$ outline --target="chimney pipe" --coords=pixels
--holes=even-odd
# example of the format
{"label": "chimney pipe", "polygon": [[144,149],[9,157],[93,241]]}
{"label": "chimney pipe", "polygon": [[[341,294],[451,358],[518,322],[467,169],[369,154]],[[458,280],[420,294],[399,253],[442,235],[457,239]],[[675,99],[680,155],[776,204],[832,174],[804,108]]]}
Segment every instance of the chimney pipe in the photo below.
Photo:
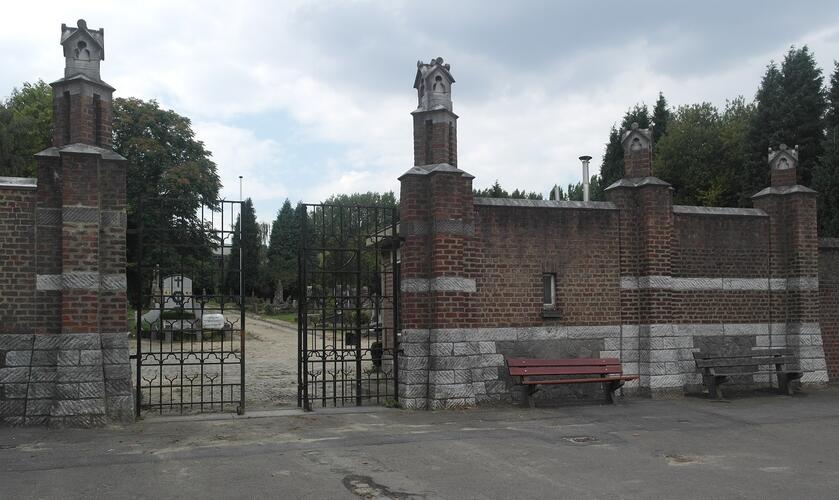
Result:
{"label": "chimney pipe", "polygon": [[590,188],[589,163],[592,157],[587,155],[578,157],[582,164],[582,171],[583,179],[582,183],[583,187],[583,201],[587,202],[590,201]]}

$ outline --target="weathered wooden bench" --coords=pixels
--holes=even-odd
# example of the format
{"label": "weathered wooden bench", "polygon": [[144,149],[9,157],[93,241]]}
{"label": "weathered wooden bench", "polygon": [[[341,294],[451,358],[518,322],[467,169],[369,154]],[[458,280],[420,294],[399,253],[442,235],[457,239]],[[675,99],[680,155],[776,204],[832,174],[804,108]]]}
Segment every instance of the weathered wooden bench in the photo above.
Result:
{"label": "weathered wooden bench", "polygon": [[506,362],[510,376],[519,377],[521,384],[527,387],[527,400],[530,407],[534,407],[533,395],[538,389],[538,385],[599,383],[603,384],[605,394],[610,403],[614,403],[613,393],[627,381],[638,379],[633,375],[624,375],[619,359],[615,358],[536,359],[514,358],[507,358]]}
{"label": "weathered wooden bench", "polygon": [[730,380],[731,377],[746,375],[767,374],[776,374],[780,392],[789,395],[794,394],[790,382],[802,377],[802,371],[787,369],[787,365],[793,364],[795,359],[791,351],[783,349],[753,350],[746,354],[736,354],[721,356],[704,353],[693,353],[697,369],[702,372],[703,380],[711,398],[722,399],[722,393],[720,385]]}

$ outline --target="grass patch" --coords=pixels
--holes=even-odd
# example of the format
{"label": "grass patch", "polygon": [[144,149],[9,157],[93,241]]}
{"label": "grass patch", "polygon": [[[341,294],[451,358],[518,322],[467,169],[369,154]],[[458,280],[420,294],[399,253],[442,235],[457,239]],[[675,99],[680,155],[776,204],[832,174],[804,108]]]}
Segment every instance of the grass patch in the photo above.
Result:
{"label": "grass patch", "polygon": [[297,315],[293,311],[289,313],[271,314],[263,314],[259,316],[270,319],[274,319],[293,323],[297,323]]}

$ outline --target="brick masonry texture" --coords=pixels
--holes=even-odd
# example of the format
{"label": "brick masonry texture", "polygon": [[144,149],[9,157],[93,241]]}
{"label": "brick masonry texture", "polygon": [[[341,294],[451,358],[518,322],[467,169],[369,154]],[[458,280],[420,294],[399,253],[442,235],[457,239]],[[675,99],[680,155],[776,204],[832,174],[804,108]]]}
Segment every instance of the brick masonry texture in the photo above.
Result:
{"label": "brick masonry texture", "polygon": [[13,425],[61,425],[86,426],[133,420],[134,414],[126,326],[126,185],[124,160],[110,150],[112,89],[100,81],[69,76],[54,83],[53,147],[36,155],[38,177],[35,186],[12,183],[0,184],[0,422]]}
{"label": "brick masonry texture", "polygon": [[[639,375],[639,380],[626,385],[626,392],[666,397],[703,390],[692,356],[693,352],[734,353],[766,348],[790,348],[795,352],[806,383],[824,383],[839,370],[838,309],[839,265],[824,247],[819,256],[814,195],[803,186],[765,193],[755,198],[755,209],[696,208],[672,205],[672,186],[651,176],[649,141],[625,150],[626,178],[607,188],[608,203],[573,204],[473,200],[471,176],[455,169],[440,170],[430,163],[453,163],[431,153],[426,139],[433,140],[442,148],[451,147],[433,127],[446,123],[419,119],[415,113],[415,167],[400,178],[404,243],[401,249],[403,356],[400,360],[400,401],[407,407],[435,409],[514,401],[521,391],[506,374],[504,357],[620,357],[626,373]],[[545,273],[555,276],[555,303],[546,309],[542,303],[542,278]],[[577,387],[543,391],[546,396],[597,396]],[[769,386],[769,378],[740,377],[732,385]]]}

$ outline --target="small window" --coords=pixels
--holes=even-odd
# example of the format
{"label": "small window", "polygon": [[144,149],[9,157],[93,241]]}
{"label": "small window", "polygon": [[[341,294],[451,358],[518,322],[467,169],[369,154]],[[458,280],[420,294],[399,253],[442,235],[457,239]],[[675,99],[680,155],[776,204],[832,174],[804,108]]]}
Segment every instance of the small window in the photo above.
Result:
{"label": "small window", "polygon": [[542,275],[543,309],[555,309],[555,288],[556,284],[555,279],[555,274],[551,273],[546,273]]}

